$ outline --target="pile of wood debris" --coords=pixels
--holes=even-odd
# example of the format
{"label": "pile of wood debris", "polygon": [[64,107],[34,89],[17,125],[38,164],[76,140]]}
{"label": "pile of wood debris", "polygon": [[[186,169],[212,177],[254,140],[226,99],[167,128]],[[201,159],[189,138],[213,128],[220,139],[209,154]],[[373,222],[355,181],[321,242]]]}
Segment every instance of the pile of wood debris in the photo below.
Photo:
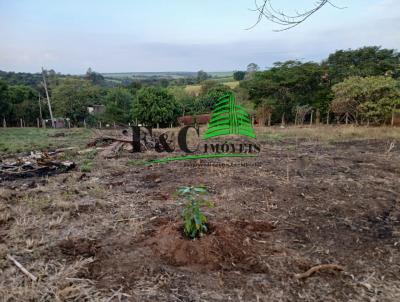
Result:
{"label": "pile of wood debris", "polygon": [[29,155],[0,160],[0,181],[11,180],[19,178],[27,178],[37,176],[41,176],[52,175],[66,172],[75,167],[75,163],[71,161],[61,161],[57,159],[58,155],[72,148],[67,148],[63,149],[59,149],[53,152],[36,152],[32,151]]}
{"label": "pile of wood debris", "polygon": [[[90,148],[97,147],[96,149],[101,151],[99,155],[104,158],[112,158],[117,157],[120,151],[132,151],[133,148],[132,143],[132,130],[123,130],[120,135],[110,136],[99,135],[86,145]],[[154,137],[150,136],[148,133],[142,132],[140,140],[141,146],[141,150],[144,151],[149,149],[153,149],[157,142]]]}

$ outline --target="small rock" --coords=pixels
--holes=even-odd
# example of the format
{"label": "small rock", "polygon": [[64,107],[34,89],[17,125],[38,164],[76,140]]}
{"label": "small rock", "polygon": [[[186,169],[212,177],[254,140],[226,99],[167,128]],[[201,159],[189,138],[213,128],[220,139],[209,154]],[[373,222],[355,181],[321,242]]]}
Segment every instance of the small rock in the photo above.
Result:
{"label": "small rock", "polygon": [[137,188],[132,186],[126,186],[125,189],[125,193],[135,193],[137,192]]}
{"label": "small rock", "polygon": [[96,200],[92,199],[85,198],[85,199],[78,200],[76,204],[77,210],[82,211],[87,211],[93,208],[95,208],[96,204]]}

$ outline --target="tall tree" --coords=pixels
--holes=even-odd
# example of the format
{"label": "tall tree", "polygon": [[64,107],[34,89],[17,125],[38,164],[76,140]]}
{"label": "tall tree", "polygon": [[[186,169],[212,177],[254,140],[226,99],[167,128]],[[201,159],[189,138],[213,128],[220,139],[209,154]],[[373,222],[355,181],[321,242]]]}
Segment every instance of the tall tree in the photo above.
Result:
{"label": "tall tree", "polygon": [[14,85],[8,87],[8,98],[10,105],[11,109],[10,116],[12,120],[17,121],[21,118],[28,124],[36,123],[36,120],[39,116],[38,93],[34,89],[28,86],[22,85]]}
{"label": "tall tree", "polygon": [[231,89],[227,86],[221,84],[217,84],[217,85],[210,87],[201,94],[192,105],[191,111],[195,114],[208,113],[209,113],[213,110],[216,103],[217,103],[218,99],[225,95],[226,93],[231,91]]}
{"label": "tall tree", "polygon": [[242,82],[241,86],[248,89],[250,98],[257,108],[265,99],[275,103],[273,117],[275,121],[283,116],[287,120],[294,120],[294,109],[297,105],[310,104],[325,112],[329,105],[329,86],[323,83],[323,72],[319,64],[311,62],[303,63],[296,61],[287,61],[274,63],[274,67],[266,71],[256,73],[253,78]]}
{"label": "tall tree", "polygon": [[201,70],[197,72],[197,81],[200,82],[201,82],[208,79],[209,78],[211,77],[205,72],[206,71]]}
{"label": "tall tree", "polygon": [[334,93],[334,98],[331,105],[332,111],[339,116],[345,116],[357,121],[359,116],[363,117],[374,123],[378,124],[383,122],[391,116],[391,114],[396,107],[400,105],[400,87],[399,82],[392,78],[383,76],[373,76],[371,77],[351,77],[342,82],[335,85],[332,89]]}
{"label": "tall tree", "polygon": [[[5,118],[9,116],[10,108],[10,104],[8,98],[8,86],[5,81],[4,81],[0,79],[0,117],[1,119]],[[2,119],[1,122],[2,124]]]}
{"label": "tall tree", "polygon": [[246,73],[243,71],[235,71],[233,74],[233,76],[234,80],[239,81],[243,80],[245,76]]}
{"label": "tall tree", "polygon": [[73,123],[82,122],[89,115],[87,107],[91,105],[100,104],[103,102],[100,88],[85,80],[73,78],[69,78],[61,81],[60,84],[53,88],[52,99],[52,103],[54,107],[55,117],[61,117],[70,118]]}
{"label": "tall tree", "polygon": [[247,66],[247,73],[253,73],[259,71],[260,68],[259,67],[256,63],[249,63]]}
{"label": "tall tree", "polygon": [[129,90],[125,88],[119,87],[115,87],[117,88],[112,88],[107,91],[107,95],[105,97],[105,102],[106,106],[104,114],[103,119],[108,122],[116,122],[120,123],[127,124],[131,121],[130,110],[132,108],[133,100],[133,96]]}
{"label": "tall tree", "polygon": [[171,123],[176,123],[176,119],[180,114],[180,108],[173,95],[165,89],[156,87],[144,87],[139,90],[133,103],[132,116],[133,120],[148,126],[167,126]]}
{"label": "tall tree", "polygon": [[359,77],[372,76],[388,75],[395,78],[400,77],[400,53],[393,49],[383,49],[377,46],[370,46],[352,50],[341,50],[329,55],[328,59],[322,62],[322,64],[326,73],[327,80],[333,85],[343,81],[348,77],[353,76],[361,76]]}
{"label": "tall tree", "polygon": [[85,78],[86,79],[92,82],[93,84],[98,85],[103,85],[105,81],[104,77],[99,73],[95,72],[89,67],[86,73]]}

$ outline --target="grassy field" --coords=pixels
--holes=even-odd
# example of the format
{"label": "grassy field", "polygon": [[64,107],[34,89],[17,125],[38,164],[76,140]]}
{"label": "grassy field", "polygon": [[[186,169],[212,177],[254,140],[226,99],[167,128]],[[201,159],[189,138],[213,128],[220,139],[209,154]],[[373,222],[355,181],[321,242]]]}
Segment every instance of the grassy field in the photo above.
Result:
{"label": "grassy field", "polygon": [[[190,94],[195,95],[199,95],[201,90],[201,85],[188,85],[185,87],[185,91]],[[239,81],[232,81],[230,77],[229,79],[227,79],[231,81],[218,81],[225,85],[230,87],[232,89],[236,88],[239,84]]]}
{"label": "grassy field", "polygon": [[[72,147],[83,148],[89,139],[97,135],[100,131],[82,128],[64,129],[48,129],[26,128],[0,128],[0,154],[8,154],[38,150],[46,150],[59,148]],[[400,129],[395,127],[366,127],[344,126],[325,126],[287,127],[283,128],[277,126],[273,127],[255,127],[258,139],[277,140],[298,138],[329,142],[337,142],[349,140],[362,140],[369,139],[392,140],[400,140]],[[102,130],[107,133],[114,130]],[[173,131],[177,132],[179,128],[174,128]],[[171,129],[165,129],[165,131],[171,131]],[[204,126],[201,131],[204,131]]]}
{"label": "grassy field", "polygon": [[[114,78],[118,79],[125,78],[137,78],[144,79],[152,77],[165,78],[173,78],[175,79],[189,77],[196,77],[197,72],[187,72],[181,71],[183,72],[133,72],[111,73],[103,73],[102,75],[108,78]],[[215,78],[226,78],[224,79],[232,78],[233,72],[206,72],[210,75]]]}
{"label": "grassy field", "polygon": [[49,129],[27,128],[0,128],[0,154],[7,154],[23,152],[35,150],[41,150],[52,149],[75,146],[78,147],[83,147],[93,134],[91,130],[82,128],[68,129]]}
{"label": "grassy field", "polygon": [[352,140],[366,140],[370,139],[379,140],[400,140],[400,128],[396,127],[368,127],[346,126],[341,126],[291,126],[282,128],[278,126],[272,127],[255,127],[259,138],[266,138],[270,137],[283,138],[290,138],[307,139],[319,141],[325,141],[338,142]]}
{"label": "grassy field", "polygon": [[199,95],[201,90],[201,85],[187,85],[185,88],[185,90],[188,94],[193,95]]}

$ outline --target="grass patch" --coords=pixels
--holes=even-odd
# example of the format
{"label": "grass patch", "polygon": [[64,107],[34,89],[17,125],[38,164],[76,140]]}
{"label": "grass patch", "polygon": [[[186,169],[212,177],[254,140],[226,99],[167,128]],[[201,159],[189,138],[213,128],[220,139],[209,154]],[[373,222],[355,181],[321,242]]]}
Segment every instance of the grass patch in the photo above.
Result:
{"label": "grass patch", "polygon": [[284,137],[285,135],[281,133],[275,132],[268,132],[266,133],[260,133],[262,134],[257,137],[263,140],[275,142],[281,141]]}
{"label": "grass patch", "polygon": [[201,89],[201,85],[187,85],[184,89],[186,93],[190,94],[191,95],[196,95],[196,96],[200,94]]}
{"label": "grass patch", "polygon": [[80,167],[80,171],[83,172],[87,173],[92,171],[92,164],[93,166],[92,160],[88,159],[86,159],[81,163]]}
{"label": "grass patch", "polygon": [[[91,130],[82,128],[66,129],[49,129],[27,128],[0,128],[0,154],[8,154],[31,151],[33,150],[44,151],[66,147],[83,147],[87,142],[91,134]],[[54,136],[63,132],[65,136]]]}
{"label": "grass patch", "polygon": [[[234,81],[232,77],[228,77],[226,78],[221,78],[215,79],[213,78],[212,80],[227,86],[231,88],[232,89],[236,88],[239,84],[239,81]],[[187,85],[184,89],[188,94],[195,95],[199,95],[201,91],[202,85]]]}
{"label": "grass patch", "polygon": [[231,81],[227,82],[224,82],[223,84],[231,88],[232,89],[236,88],[239,84],[239,81]]}
{"label": "grass patch", "polygon": [[337,126],[328,126],[324,125],[318,126],[312,126],[303,127],[291,126],[283,128],[277,127],[259,127],[255,128],[257,137],[261,139],[272,140],[280,140],[284,138],[289,138],[308,139],[330,143],[352,140],[381,139],[400,140],[400,131],[398,127],[390,127],[386,126],[378,127],[368,127],[362,126],[359,127],[351,125],[347,126],[343,125]]}
{"label": "grass patch", "polygon": [[146,163],[148,161],[141,159],[131,159],[129,160],[128,160],[126,164],[129,166],[131,166],[142,165]]}

